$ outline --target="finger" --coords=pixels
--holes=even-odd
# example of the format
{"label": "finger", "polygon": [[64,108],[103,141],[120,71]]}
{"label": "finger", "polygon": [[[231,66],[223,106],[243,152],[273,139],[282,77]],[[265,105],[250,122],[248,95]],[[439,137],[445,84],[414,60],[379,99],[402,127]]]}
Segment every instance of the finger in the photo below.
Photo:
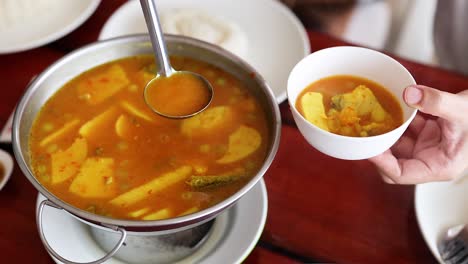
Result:
{"label": "finger", "polygon": [[397,159],[391,151],[387,151],[378,156],[368,159],[375,164],[380,173],[384,178],[388,178],[387,181],[392,181],[398,184],[414,184],[426,182],[432,180],[430,169],[422,162],[418,160],[410,159]]}
{"label": "finger", "polygon": [[[373,158],[372,162],[376,165],[380,172],[385,182],[391,182],[399,184],[415,184],[420,183],[424,181],[424,179],[421,175],[421,170],[414,172],[417,174],[413,175],[409,173],[403,174],[402,166],[399,161],[409,161],[406,159],[398,159],[394,156],[389,153],[383,153],[379,158]],[[423,175],[428,175],[428,173],[423,173]],[[427,171],[427,168],[423,169]],[[405,177],[404,175],[410,175]]]}
{"label": "finger", "polygon": [[466,137],[460,136],[452,138],[451,144],[454,146],[452,151],[448,151],[447,143],[443,145],[440,127],[440,123],[435,120],[428,120],[420,134],[413,151],[414,155],[411,159],[403,158],[398,158],[397,152],[393,149],[370,159],[377,167],[382,175],[390,179],[398,184],[415,184],[433,181],[442,181],[449,180],[458,175],[466,168],[468,153]]}
{"label": "finger", "polygon": [[424,127],[419,134],[419,135],[414,146],[414,152],[419,152],[420,150],[427,149],[430,147],[433,147],[441,143],[441,130],[439,126],[439,123],[435,120],[427,120],[425,123]]}
{"label": "finger", "polygon": [[466,102],[466,96],[463,94],[454,94],[442,91],[429,87],[421,85],[413,85],[408,87],[404,90],[403,97],[407,104],[418,109],[422,112],[443,118],[453,122],[463,121],[464,116],[468,111],[468,105]]}
{"label": "finger", "polygon": [[381,159],[381,156],[388,152],[391,153],[391,150],[388,150],[383,153],[377,156],[369,158],[369,162],[370,160],[375,166],[376,164],[376,168],[381,177],[381,178],[385,183],[390,184],[394,184],[396,183],[381,170],[380,171],[380,166],[379,164],[385,159]]}
{"label": "finger", "polygon": [[383,153],[377,156],[369,158],[369,162],[370,161],[376,166],[384,181],[388,182],[399,183],[397,180],[400,176],[401,174],[401,170],[397,159],[390,150],[388,150]]}
{"label": "finger", "polygon": [[458,95],[463,96],[466,98],[468,97],[468,90],[463,90],[465,91],[460,91],[462,92],[457,93]]}
{"label": "finger", "polygon": [[391,149],[394,156],[401,158],[409,158],[413,156],[413,152],[415,144],[415,140],[408,136],[407,135],[403,135],[396,143]]}
{"label": "finger", "polygon": [[385,183],[390,184],[395,184],[395,182],[390,178],[386,176],[382,176],[382,179]]}
{"label": "finger", "polygon": [[419,135],[419,134],[423,128],[426,121],[426,119],[420,115],[418,115],[420,114],[416,115],[412,122],[410,124],[408,128],[411,133],[415,136]]}
{"label": "finger", "polygon": [[395,184],[397,183],[393,180],[382,171],[380,170],[378,170],[379,174],[380,174],[383,181],[388,184]]}
{"label": "finger", "polygon": [[397,184],[416,184],[437,181],[444,181],[449,180],[458,175],[458,171],[460,170],[459,166],[455,166],[453,160],[444,155],[436,146],[425,151],[424,158],[418,159],[397,159],[392,155],[385,153],[375,163],[382,172],[382,174],[394,181]]}

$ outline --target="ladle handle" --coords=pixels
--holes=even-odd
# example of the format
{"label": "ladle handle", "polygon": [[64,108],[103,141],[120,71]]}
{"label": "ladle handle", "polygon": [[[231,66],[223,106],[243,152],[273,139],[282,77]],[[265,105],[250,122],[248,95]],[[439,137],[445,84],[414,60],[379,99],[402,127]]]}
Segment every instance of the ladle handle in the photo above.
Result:
{"label": "ladle handle", "polygon": [[61,256],[55,251],[52,248],[48,243],[45,237],[44,232],[42,226],[42,218],[43,210],[46,205],[53,207],[57,209],[63,209],[49,200],[43,200],[40,204],[37,211],[36,217],[36,221],[39,233],[40,238],[44,245],[47,251],[54,257],[63,263],[70,264],[97,264],[102,263],[114,256],[123,244],[126,238],[127,234],[126,230],[120,227],[114,226],[105,226],[115,231],[121,232],[121,237],[117,244],[113,249],[100,259],[94,261],[88,262],[74,262],[66,259]]}
{"label": "ladle handle", "polygon": [[172,67],[170,63],[165,42],[163,33],[161,28],[157,10],[155,0],[140,0],[141,5],[147,26],[152,44],[153,50],[155,54],[155,59],[159,70],[159,74],[165,77],[171,75],[172,71]]}

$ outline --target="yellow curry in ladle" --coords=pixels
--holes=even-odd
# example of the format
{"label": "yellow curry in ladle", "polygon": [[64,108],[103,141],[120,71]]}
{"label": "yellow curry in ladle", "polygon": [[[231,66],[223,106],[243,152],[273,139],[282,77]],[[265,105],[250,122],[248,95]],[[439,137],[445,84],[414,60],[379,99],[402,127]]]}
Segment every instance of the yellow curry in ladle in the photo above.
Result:
{"label": "yellow curry in ladle", "polygon": [[181,120],[166,119],[152,112],[144,102],[143,91],[145,84],[154,77],[155,69],[152,56],[135,56],[111,62],[87,71],[67,83],[50,98],[38,114],[31,130],[30,142],[31,163],[35,177],[52,193],[69,204],[90,212],[118,219],[155,220],[175,217],[193,213],[211,206],[227,198],[237,191],[256,174],[263,163],[267,152],[268,133],[266,115],[256,98],[238,79],[221,69],[203,62],[183,57],[171,57],[171,63],[176,70],[186,70],[198,73],[208,79],[214,88],[214,98],[208,109],[193,117]]}
{"label": "yellow curry in ladle", "polygon": [[151,81],[146,91],[146,103],[154,110],[166,116],[187,116],[198,112],[207,106],[210,100],[211,95],[204,82],[197,77],[195,75],[183,72],[177,72],[168,77],[159,76],[159,77]]}

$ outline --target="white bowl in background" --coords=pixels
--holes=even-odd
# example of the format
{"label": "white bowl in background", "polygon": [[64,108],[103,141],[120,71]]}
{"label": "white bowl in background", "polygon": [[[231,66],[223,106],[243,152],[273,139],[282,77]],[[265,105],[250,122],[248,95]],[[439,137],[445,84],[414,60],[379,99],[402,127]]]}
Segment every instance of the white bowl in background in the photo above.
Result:
{"label": "white bowl in background", "polygon": [[[417,110],[406,105],[402,98],[404,88],[416,82],[405,67],[389,56],[374,50],[358,47],[342,46],[324,49],[313,53],[304,58],[294,67],[289,76],[287,87],[288,99],[294,119],[301,133],[310,144],[319,151],[332,157],[349,160],[366,159],[378,155],[391,147],[401,136],[416,115]],[[321,129],[307,121],[298,111],[295,106],[299,94],[310,84],[320,79],[335,75],[353,75],[371,80],[387,88],[398,100],[403,111],[403,124],[391,131],[380,135],[368,137],[351,137],[334,134]]]}
{"label": "white bowl in background", "polygon": [[32,49],[46,44],[56,40],[66,35],[74,30],[84,23],[95,11],[102,0],[72,0],[66,1],[54,0],[56,1],[47,0],[45,1],[0,1],[0,30],[1,34],[0,49],[0,54],[5,54],[19,52]]}

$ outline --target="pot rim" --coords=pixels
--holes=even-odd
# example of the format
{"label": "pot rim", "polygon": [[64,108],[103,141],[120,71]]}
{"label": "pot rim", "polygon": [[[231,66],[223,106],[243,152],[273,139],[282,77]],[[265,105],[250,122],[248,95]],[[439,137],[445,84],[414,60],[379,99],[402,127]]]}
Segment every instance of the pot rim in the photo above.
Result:
{"label": "pot rim", "polygon": [[195,224],[205,222],[213,218],[220,213],[231,206],[256,184],[265,173],[270,166],[276,154],[279,147],[281,128],[281,120],[279,108],[274,95],[272,91],[264,79],[254,68],[237,56],[219,47],[209,43],[189,37],[165,34],[166,42],[172,42],[194,46],[207,50],[227,59],[248,72],[250,72],[255,82],[261,86],[269,105],[274,123],[271,130],[272,141],[262,166],[254,177],[238,191],[226,199],[210,207],[192,214],[168,219],[147,221],[137,220],[117,219],[95,214],[85,211],[65,202],[50,192],[34,177],[32,172],[25,160],[20,145],[20,135],[19,131],[21,118],[35,89],[57,69],[59,69],[65,63],[89,52],[106,46],[129,43],[130,44],[140,43],[145,45],[150,44],[149,36],[145,34],[132,35],[114,38],[91,43],[77,49],[61,58],[49,66],[38,75],[27,87],[16,108],[13,120],[12,135],[13,152],[21,170],[36,189],[49,200],[56,204],[57,206],[78,218],[102,226],[114,226],[127,227],[136,231],[155,230],[165,230],[184,227],[193,227]]}

